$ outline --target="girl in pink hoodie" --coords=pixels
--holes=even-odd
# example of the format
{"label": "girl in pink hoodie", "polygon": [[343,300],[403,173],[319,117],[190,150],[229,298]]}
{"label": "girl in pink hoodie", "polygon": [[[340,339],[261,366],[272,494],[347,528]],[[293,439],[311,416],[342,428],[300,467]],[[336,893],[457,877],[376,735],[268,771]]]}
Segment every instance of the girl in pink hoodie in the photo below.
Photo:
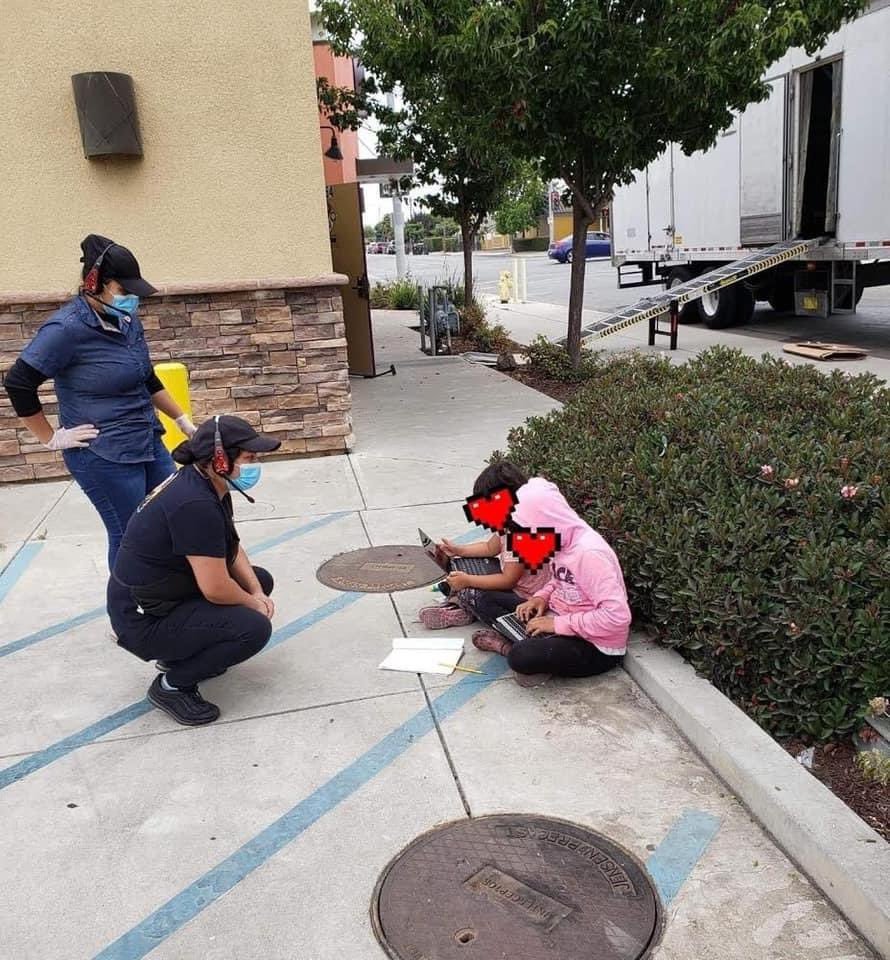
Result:
{"label": "girl in pink hoodie", "polygon": [[550,675],[585,677],[605,672],[619,663],[625,652],[631,619],[626,590],[618,558],[607,542],[572,509],[555,484],[535,476],[517,491],[518,502],[511,517],[515,525],[527,529],[552,528],[560,535],[560,549],[550,560],[550,580],[529,599],[514,606],[516,614],[526,625],[527,639],[514,644],[493,630],[477,631],[472,640],[477,647],[506,655],[518,681],[524,685],[542,682]]}

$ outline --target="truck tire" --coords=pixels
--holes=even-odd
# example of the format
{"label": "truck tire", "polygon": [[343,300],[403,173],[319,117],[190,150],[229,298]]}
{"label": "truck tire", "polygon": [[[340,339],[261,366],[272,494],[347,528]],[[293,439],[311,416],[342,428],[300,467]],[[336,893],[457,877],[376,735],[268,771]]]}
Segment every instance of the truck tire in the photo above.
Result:
{"label": "truck tire", "polygon": [[733,284],[701,297],[697,305],[700,318],[709,329],[722,329],[732,326],[737,320],[738,290],[738,284]]}
{"label": "truck tire", "polygon": [[753,318],[756,305],[756,300],[753,291],[743,283],[737,284],[737,300],[735,325],[745,325],[751,322]]}
{"label": "truck tire", "polygon": [[[668,276],[667,285],[668,290],[692,279],[695,276],[689,268],[680,266],[673,269]],[[679,319],[679,323],[697,323],[700,319],[697,304],[695,301],[685,304],[680,308]]]}
{"label": "truck tire", "polygon": [[785,275],[776,278],[769,296],[768,301],[773,310],[780,313],[785,313],[792,312],[795,306],[794,299],[794,289],[793,276],[789,275]]}

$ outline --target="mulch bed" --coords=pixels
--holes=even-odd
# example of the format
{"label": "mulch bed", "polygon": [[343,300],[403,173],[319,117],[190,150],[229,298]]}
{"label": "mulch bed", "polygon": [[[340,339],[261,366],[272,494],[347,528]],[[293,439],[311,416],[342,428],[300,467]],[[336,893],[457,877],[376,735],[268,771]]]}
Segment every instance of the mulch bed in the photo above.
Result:
{"label": "mulch bed", "polygon": [[562,403],[568,402],[584,384],[566,382],[548,379],[532,369],[520,368],[514,371],[507,372],[508,376]]}
{"label": "mulch bed", "polygon": [[[879,834],[890,842],[890,788],[865,778],[855,763],[856,751],[851,742],[842,742],[816,745],[813,768],[809,772],[817,778]],[[800,740],[790,740],[781,745],[795,757],[807,746]]]}

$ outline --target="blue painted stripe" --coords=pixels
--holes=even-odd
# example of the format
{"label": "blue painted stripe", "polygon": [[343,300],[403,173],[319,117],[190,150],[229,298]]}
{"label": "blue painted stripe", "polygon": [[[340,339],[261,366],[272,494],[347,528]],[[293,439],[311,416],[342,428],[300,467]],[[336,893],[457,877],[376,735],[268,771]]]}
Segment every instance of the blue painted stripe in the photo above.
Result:
{"label": "blue painted stripe", "polygon": [[356,593],[345,593],[337,596],[306,614],[274,631],[264,651],[271,649],[301,632],[305,631],[333,614],[346,608],[362,598],[366,594]]}
{"label": "blue painted stripe", "polygon": [[105,615],[106,611],[105,606],[99,607],[45,628],[27,636],[11,642],[0,647],[0,657],[4,657],[17,651],[75,628]]}
{"label": "blue painted stripe", "polygon": [[147,713],[155,707],[147,700],[143,700],[132,704],[116,712],[74,734],[59,741],[49,747],[28,756],[17,763],[0,771],[0,790],[47,766],[56,760],[90,743]]}
{"label": "blue painted stripe", "polygon": [[[42,641],[66,632],[105,615],[106,611],[104,605],[65,620],[7,644],[0,646],[0,658],[11,654]],[[256,555],[301,536],[307,534],[349,515],[348,512],[338,512],[317,519],[271,538],[259,542],[248,549],[249,554]]]}
{"label": "blue painted stripe", "polygon": [[[425,707],[265,829],[95,956],[94,960],[140,960],[204,910],[394,762],[416,742],[434,729],[433,713]],[[470,681],[467,677],[456,683],[434,701],[435,714],[441,721],[452,715],[488,684]],[[487,671],[492,680],[507,669],[506,661],[498,656]]]}
{"label": "blue painted stripe", "polygon": [[31,541],[23,545],[4,568],[0,576],[0,602],[2,602],[27,569],[30,564],[44,546],[44,541]]}
{"label": "blue painted stripe", "polygon": [[672,901],[719,830],[721,820],[711,814],[695,810],[686,810],[649,858],[646,865],[665,906]]}
{"label": "blue painted stripe", "polygon": [[[0,790],[47,766],[53,762],[123,726],[154,709],[147,699],[132,704],[68,737],[23,759],[10,767],[0,770]],[[361,598],[362,594],[343,594],[276,630],[263,652],[301,633]]]}
{"label": "blue painted stripe", "polygon": [[306,524],[254,544],[248,550],[249,554],[254,555],[271,549],[296,538],[324,527],[349,515],[349,511],[342,511],[323,516]]}

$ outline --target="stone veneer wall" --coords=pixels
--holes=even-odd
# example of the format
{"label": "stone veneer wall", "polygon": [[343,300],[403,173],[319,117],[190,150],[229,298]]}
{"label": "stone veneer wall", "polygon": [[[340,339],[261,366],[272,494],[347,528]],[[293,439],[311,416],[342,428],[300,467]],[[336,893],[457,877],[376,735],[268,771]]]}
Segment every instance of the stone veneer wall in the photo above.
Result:
{"label": "stone veneer wall", "polygon": [[[283,442],[277,456],[306,456],[345,452],[352,443],[351,401],[342,306],[338,285],[347,279],[336,274],[319,278],[228,284],[200,284],[163,288],[158,296],[143,302],[140,313],[153,362],[182,361],[189,371],[193,419],[196,423],[216,413],[234,413]],[[44,449],[17,420],[6,392],[0,389],[0,483],[67,476],[61,455]],[[69,296],[63,295],[6,295],[0,296],[0,376],[5,373],[40,326]],[[57,424],[57,407],[51,381],[40,389],[41,402],[52,424]]]}

